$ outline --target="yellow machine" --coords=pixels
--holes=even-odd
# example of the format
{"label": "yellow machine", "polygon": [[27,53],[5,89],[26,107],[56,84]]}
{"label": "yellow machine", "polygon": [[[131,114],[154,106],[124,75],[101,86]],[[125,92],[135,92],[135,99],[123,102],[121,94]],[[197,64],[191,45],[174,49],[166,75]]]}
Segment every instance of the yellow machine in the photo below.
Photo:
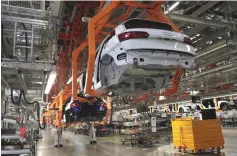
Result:
{"label": "yellow machine", "polygon": [[212,149],[217,148],[218,152],[220,149],[224,147],[224,141],[222,133],[221,124],[220,120],[216,119],[204,120],[195,120],[188,118],[190,119],[179,119],[172,121],[172,125],[173,143],[175,148],[184,149],[190,149],[194,151],[192,152],[196,152],[198,150],[202,150],[212,148]]}

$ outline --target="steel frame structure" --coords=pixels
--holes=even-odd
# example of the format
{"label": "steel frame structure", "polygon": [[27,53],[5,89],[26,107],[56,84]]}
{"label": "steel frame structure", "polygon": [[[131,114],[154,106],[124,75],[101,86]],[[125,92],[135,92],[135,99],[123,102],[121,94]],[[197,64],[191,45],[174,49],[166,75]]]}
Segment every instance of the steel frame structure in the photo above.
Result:
{"label": "steel frame structure", "polygon": [[[168,23],[172,26],[174,31],[178,32],[179,30],[163,12],[161,6],[165,2],[155,2],[151,4],[144,4],[136,2],[128,2],[130,1],[120,2],[114,1],[110,2],[106,2],[100,1],[99,12],[93,17],[88,19],[88,36],[84,42],[81,40],[77,42],[80,46],[75,49],[72,53],[72,76],[69,80],[66,87],[69,91],[72,96],[72,100],[77,100],[91,102],[86,99],[77,96],[78,89],[80,89],[77,83],[77,79],[80,74],[86,70],[87,72],[85,94],[93,97],[100,96],[106,96],[108,94],[102,95],[97,91],[92,89],[92,81],[94,65],[95,57],[96,44],[101,42],[103,38],[110,33],[102,30],[105,28],[115,28],[117,25],[117,21],[122,22],[126,20],[130,16],[134,9],[142,9],[143,14],[144,18],[151,20],[164,22]],[[171,88],[167,89],[163,92],[159,93],[153,93],[151,90],[150,93],[141,95],[134,99],[135,100],[128,99],[129,102],[138,102],[150,100],[157,100],[158,97],[162,96],[166,96],[175,95],[168,98],[173,98],[178,96],[182,97],[186,97],[190,94],[179,89],[179,85],[180,79],[182,75],[182,69],[178,69],[173,79],[172,83]],[[229,23],[195,17],[185,16],[178,16],[177,14],[171,13],[170,18],[176,21],[187,22],[192,23],[196,25],[204,24],[206,26],[211,26],[222,29],[224,28],[233,29],[234,25]],[[117,9],[121,9],[122,7],[126,7],[126,12],[122,13],[114,19],[111,18],[113,14]],[[70,43],[70,50],[76,47],[75,40],[72,40],[72,35],[70,34],[69,36],[65,36],[70,42],[74,41],[74,45]],[[202,8],[200,8],[205,10],[216,4],[214,3],[209,5]],[[85,61],[87,59],[85,53],[89,56],[86,64]],[[71,53],[68,54],[71,55]]]}
{"label": "steel frame structure", "polygon": [[[52,18],[50,11],[28,8],[24,7],[21,2],[17,3],[20,6],[11,6],[13,5],[9,0],[9,4],[0,4],[3,8],[2,13],[2,17],[3,35],[3,47],[4,47],[1,65],[4,70],[15,71],[18,69],[22,69],[22,73],[20,76],[16,72],[14,75],[15,81],[9,82],[8,77],[12,77],[12,75],[5,74],[4,76],[9,85],[11,89],[23,89],[26,93],[28,89],[29,90],[40,90],[44,89],[45,84],[43,83],[46,81],[42,81],[42,86],[35,84],[41,81],[32,81],[32,83],[28,83],[26,87],[25,79],[22,79],[22,74],[23,74],[26,79],[32,76],[38,76],[41,71],[50,71],[55,69],[54,61],[49,61],[50,59],[46,57],[47,53],[46,48],[53,46],[47,42],[50,40],[50,33],[52,33],[52,26],[51,28],[52,21],[48,20]],[[29,70],[34,73],[30,75],[25,74]],[[13,84],[20,79],[21,83],[17,84]],[[25,12],[28,14],[21,14]],[[34,96],[39,96],[38,94]],[[44,60],[38,60],[43,59]]]}
{"label": "steel frame structure", "polygon": [[[118,21],[122,22],[126,20],[131,10],[135,7],[143,9],[147,11],[146,19],[147,19],[164,22],[169,23],[172,27],[174,31],[178,32],[179,30],[163,12],[161,8],[161,5],[165,2],[158,2],[157,1],[155,5],[136,3],[138,2],[118,2],[112,1],[96,15],[88,21],[88,39],[83,42],[78,48],[73,51],[72,56],[72,99],[75,100],[83,100],[83,99],[77,96],[77,92],[78,86],[77,82],[78,70],[78,57],[81,52],[87,47],[88,47],[88,55],[89,57],[87,63],[87,73],[85,94],[92,96],[105,96],[107,95],[102,95],[98,92],[95,90],[91,89],[92,85],[93,70],[94,66],[95,56],[96,42],[100,42],[101,40],[101,34],[106,35],[110,33],[101,31],[104,27],[114,28],[117,26],[113,23]],[[127,12],[119,17],[110,21],[109,20],[110,17],[115,10],[122,7],[127,5]],[[100,8],[102,7],[101,5]]]}
{"label": "steel frame structure", "polygon": [[[66,83],[68,78],[69,78],[66,72],[66,70],[70,70],[71,60],[71,56],[72,52],[77,46],[83,42],[83,39],[79,36],[82,36],[82,31],[83,31],[81,26],[82,22],[81,18],[87,14],[88,14],[90,8],[94,8],[95,7],[92,2],[86,2],[80,1],[82,2],[77,2],[74,8],[72,18],[70,21],[72,23],[66,22],[65,21],[64,28],[66,29],[66,33],[60,33],[59,35],[59,39],[63,40],[64,43],[58,55],[58,60],[56,70],[57,74],[56,81],[50,92],[49,97],[50,100],[53,96],[55,96],[62,90]],[[84,9],[84,11],[81,10]]]}
{"label": "steel frame structure", "polygon": [[[56,123],[58,126],[62,126],[61,122],[58,120],[62,119],[62,106],[65,99],[71,95],[73,100],[78,100],[82,102],[92,102],[87,99],[77,96],[77,92],[79,88],[77,83],[78,73],[81,74],[85,69],[85,67],[78,67],[78,63],[84,63],[85,59],[82,58],[86,55],[82,55],[84,49],[88,48],[88,57],[86,69],[87,73],[85,94],[95,97],[100,96],[107,96],[106,103],[108,109],[105,120],[101,123],[106,123],[109,119],[110,112],[111,108],[111,103],[110,98],[106,95],[102,95],[95,90],[91,89],[92,85],[93,70],[94,66],[95,58],[96,43],[100,43],[104,37],[110,33],[102,31],[103,28],[115,28],[116,26],[115,22],[122,22],[126,20],[129,16],[131,12],[134,8],[138,8],[146,10],[147,13],[146,18],[147,19],[169,23],[172,27],[174,31],[178,32],[179,30],[165,14],[162,10],[161,6],[165,2],[156,2],[154,6],[154,4],[143,4],[136,2],[132,2],[126,1],[122,2],[112,1],[104,7],[105,3],[106,2],[100,1],[99,11],[94,17],[89,19],[88,26],[88,34],[87,39],[83,42],[80,43],[80,40],[76,42],[81,44],[72,53],[72,80],[66,86],[58,95],[55,99],[50,105],[49,108],[54,108],[59,108],[59,110],[56,114]],[[180,78],[182,74],[182,69],[178,69],[177,72],[173,82],[174,82],[173,88],[169,89],[166,93],[174,93],[176,90],[179,83]],[[127,11],[115,19],[110,19],[111,15],[118,9],[122,7],[127,7]],[[75,38],[71,35],[65,35],[66,39],[70,39],[70,45],[68,51],[70,52],[71,48],[75,45]],[[72,24],[73,35],[75,33],[75,29],[80,30]],[[48,108],[48,112],[47,116],[51,116],[50,111]],[[76,22],[76,19],[73,20]],[[144,95],[141,96],[144,97]]]}

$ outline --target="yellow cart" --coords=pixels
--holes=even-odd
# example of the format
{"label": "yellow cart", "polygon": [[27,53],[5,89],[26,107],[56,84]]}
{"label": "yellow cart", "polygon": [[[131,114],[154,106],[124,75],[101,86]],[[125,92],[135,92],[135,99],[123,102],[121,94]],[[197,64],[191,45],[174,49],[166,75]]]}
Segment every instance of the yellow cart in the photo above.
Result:
{"label": "yellow cart", "polygon": [[175,119],[177,120],[172,121],[172,127],[173,143],[175,148],[179,148],[181,150],[191,149],[194,153],[198,151],[198,150],[213,149],[211,150],[216,149],[219,153],[221,148],[224,148],[224,141],[222,133],[221,124],[220,120],[216,119],[204,120],[181,119],[180,119]]}

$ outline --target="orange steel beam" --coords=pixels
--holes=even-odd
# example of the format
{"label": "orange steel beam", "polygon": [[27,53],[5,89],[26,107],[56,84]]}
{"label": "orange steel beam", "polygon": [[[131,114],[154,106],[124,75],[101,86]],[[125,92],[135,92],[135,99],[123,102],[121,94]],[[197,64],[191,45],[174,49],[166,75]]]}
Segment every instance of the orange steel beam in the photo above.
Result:
{"label": "orange steel beam", "polygon": [[[72,96],[74,100],[78,100],[77,93],[78,86],[76,81],[77,79],[77,73],[78,69],[77,64],[77,58],[80,52],[88,45],[89,57],[87,63],[87,74],[86,83],[85,94],[88,94],[94,96],[100,96],[101,94],[97,91],[92,89],[92,81],[94,65],[95,57],[96,42],[98,42],[102,40],[103,39],[98,39],[97,35],[100,33],[106,35],[105,33],[101,32],[102,28],[107,26],[108,27],[114,28],[116,26],[112,23],[121,20],[125,20],[128,16],[132,8],[132,7],[136,7],[143,8],[147,9],[148,14],[146,18],[149,19],[153,20],[157,20],[169,23],[172,27],[173,27],[174,31],[179,31],[178,29],[169,19],[162,11],[160,5],[164,3],[165,2],[158,2],[154,5],[141,4],[136,2],[116,2],[112,1],[107,7],[100,11],[97,15],[90,19],[90,20],[88,24],[88,40],[84,41],[73,53],[72,58],[72,69],[72,92],[73,96]],[[114,9],[119,8],[120,4],[124,4],[128,6],[129,6],[126,13],[118,18],[113,20],[109,23],[108,20],[111,14],[110,14]],[[102,4],[101,2],[101,6],[102,8]]]}
{"label": "orange steel beam", "polygon": [[[89,80],[88,84],[86,87],[86,92],[90,91],[89,92],[97,95],[97,96],[101,95],[99,93],[91,90],[91,88],[88,89],[88,86],[92,87],[92,75],[90,71],[93,70],[92,66],[93,67],[92,63],[94,64],[93,58],[95,51],[95,42],[98,42],[102,40],[95,40],[95,37],[100,31],[103,27],[103,25],[102,24],[96,28],[96,32],[94,31],[95,27],[94,27],[96,22],[104,18],[104,23],[108,20],[109,16],[108,14],[114,9],[112,8],[116,8],[117,5],[118,7],[118,3],[116,2],[111,2],[111,8],[108,7],[103,10],[101,14],[103,15],[96,15],[99,16],[99,19],[96,19],[95,17],[89,21],[88,27],[93,27],[91,32],[90,30],[89,33],[89,37],[88,38],[90,43],[92,43],[93,47],[89,46],[89,54],[88,65],[89,71],[87,77],[87,81]],[[77,94],[77,90],[78,86],[76,81],[77,79],[77,58],[80,52],[88,45],[88,41],[86,41],[80,45],[77,49],[73,51],[72,58],[72,98],[74,100],[78,99]],[[90,49],[94,49],[94,52],[90,52],[93,51]],[[105,12],[104,14],[102,13]],[[93,56],[90,55],[92,54]]]}
{"label": "orange steel beam", "polygon": [[147,94],[143,94],[141,95],[134,100],[138,102],[139,101],[145,101],[149,99],[149,95]]}
{"label": "orange steel beam", "polygon": [[[100,96],[100,94],[99,92],[92,89],[91,90],[92,85],[93,69],[94,68],[95,56],[96,44],[95,39],[100,30],[104,27],[103,26],[108,19],[109,17],[109,13],[119,6],[119,3],[114,1],[112,1],[109,5],[92,18],[90,20],[88,24],[88,39],[89,49],[88,47],[89,52],[89,56],[87,66],[87,81],[85,90],[85,94],[93,95],[96,96]],[[97,22],[98,22],[102,25],[98,25],[97,30],[95,30]],[[104,18],[105,17],[107,18]]]}
{"label": "orange steel beam", "polygon": [[101,11],[105,3],[105,1],[102,1],[100,2],[99,11]]}
{"label": "orange steel beam", "polygon": [[[62,118],[62,113],[64,102],[66,99],[64,99],[64,92],[66,91],[62,90],[58,95],[50,106],[50,108],[59,108],[59,109],[56,113],[56,117],[55,124],[58,126],[62,126],[61,120]],[[49,110],[48,110],[49,112],[51,111]]]}
{"label": "orange steel beam", "polygon": [[99,33],[105,36],[107,36],[109,33],[110,32],[106,32],[102,31]]}
{"label": "orange steel beam", "polygon": [[107,24],[105,24],[104,27],[109,28],[115,29],[114,28],[117,26],[109,23]]}
{"label": "orange steel beam", "polygon": [[107,96],[106,102],[107,108],[106,116],[104,122],[103,120],[103,124],[109,123],[108,122],[111,115],[111,102],[110,97]]}
{"label": "orange steel beam", "polygon": [[124,1],[126,2],[121,2],[128,6],[141,8],[144,9],[150,9],[154,8],[154,5],[148,4],[144,4],[132,1]]}
{"label": "orange steel beam", "polygon": [[72,100],[80,100],[80,101],[82,100],[83,102],[84,99],[77,96],[77,91],[78,87],[77,82],[77,78],[78,74],[77,76],[78,70],[77,72],[78,68],[77,62],[78,60],[78,56],[83,49],[87,47],[88,43],[87,39],[86,41],[85,41],[77,48],[72,52]]}

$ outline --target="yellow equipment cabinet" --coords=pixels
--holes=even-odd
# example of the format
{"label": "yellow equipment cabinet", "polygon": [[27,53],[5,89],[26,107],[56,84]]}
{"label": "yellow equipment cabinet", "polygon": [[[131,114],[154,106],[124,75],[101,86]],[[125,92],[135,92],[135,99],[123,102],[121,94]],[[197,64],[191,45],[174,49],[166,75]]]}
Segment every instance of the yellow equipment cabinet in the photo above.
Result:
{"label": "yellow equipment cabinet", "polygon": [[172,127],[173,143],[175,148],[184,149],[190,149],[194,151],[195,152],[198,150],[202,150],[212,148],[217,148],[218,151],[222,148],[224,147],[224,141],[222,133],[221,124],[220,120],[216,119],[206,120],[198,120],[186,119],[182,120],[176,120],[172,121]]}

